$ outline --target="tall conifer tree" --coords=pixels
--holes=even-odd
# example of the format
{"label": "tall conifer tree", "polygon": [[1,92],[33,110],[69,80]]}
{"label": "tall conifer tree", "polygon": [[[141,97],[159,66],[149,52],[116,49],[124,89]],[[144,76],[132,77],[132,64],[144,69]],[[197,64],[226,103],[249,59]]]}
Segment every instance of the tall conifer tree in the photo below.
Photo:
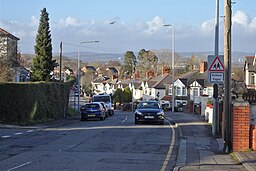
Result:
{"label": "tall conifer tree", "polygon": [[36,44],[34,47],[36,57],[33,60],[33,64],[31,69],[32,71],[32,79],[35,81],[50,81],[51,77],[51,73],[54,69],[56,60],[52,60],[52,47],[50,30],[49,23],[49,15],[46,10],[44,7],[42,11],[41,9],[41,15],[40,17],[39,26],[36,38]]}

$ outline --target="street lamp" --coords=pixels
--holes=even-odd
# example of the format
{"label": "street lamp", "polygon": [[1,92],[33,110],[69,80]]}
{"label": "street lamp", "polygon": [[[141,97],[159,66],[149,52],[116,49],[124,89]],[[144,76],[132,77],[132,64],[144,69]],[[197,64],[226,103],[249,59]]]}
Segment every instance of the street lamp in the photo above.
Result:
{"label": "street lamp", "polygon": [[174,34],[175,30],[173,25],[167,24],[165,24],[162,26],[169,27],[172,29],[172,112],[174,112],[174,106],[175,102],[174,93],[174,49],[175,51],[174,46],[175,48],[174,44],[175,40]]}
{"label": "street lamp", "polygon": [[78,76],[78,79],[77,77],[78,81],[77,80],[78,84],[78,112],[80,109],[80,48],[82,44],[93,43],[99,43],[99,41],[87,41],[83,42],[80,42],[78,46],[78,63],[77,61],[78,65],[77,70],[78,74],[77,72]]}

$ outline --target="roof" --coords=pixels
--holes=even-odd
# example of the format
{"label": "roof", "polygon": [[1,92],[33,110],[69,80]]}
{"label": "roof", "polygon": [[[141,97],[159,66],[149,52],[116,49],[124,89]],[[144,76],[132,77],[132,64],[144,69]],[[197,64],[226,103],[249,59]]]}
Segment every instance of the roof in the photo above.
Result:
{"label": "roof", "polygon": [[0,29],[0,35],[3,35],[7,37],[11,37],[12,39],[21,40],[19,38],[13,35],[5,30],[1,28]]}
{"label": "roof", "polygon": [[186,78],[180,78],[179,80],[186,86],[188,86],[188,79]]}
{"label": "roof", "polygon": [[189,72],[180,76],[179,80],[181,80],[181,81],[184,85],[189,86],[191,84],[195,81],[197,81],[201,86],[206,87],[212,86],[212,83],[209,83],[208,80],[208,72],[201,73],[198,71],[193,71]]}
{"label": "roof", "polygon": [[109,67],[105,70],[107,71],[111,71],[113,73],[118,73],[118,70],[114,67]]}
{"label": "roof", "polygon": [[165,89],[165,85],[169,83],[171,83],[172,77],[170,74],[166,73],[167,74],[157,76],[157,77],[151,79],[146,81],[147,82],[149,87],[152,88],[161,89]]}
{"label": "roof", "polygon": [[95,72],[96,70],[97,69],[93,66],[84,66],[86,70]]}

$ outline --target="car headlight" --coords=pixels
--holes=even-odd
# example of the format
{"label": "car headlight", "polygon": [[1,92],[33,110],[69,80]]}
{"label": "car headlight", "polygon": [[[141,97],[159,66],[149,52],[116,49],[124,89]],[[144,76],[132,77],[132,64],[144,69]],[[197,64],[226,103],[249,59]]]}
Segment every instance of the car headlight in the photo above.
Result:
{"label": "car headlight", "polygon": [[139,115],[143,115],[142,114],[140,111],[136,110],[135,113]]}
{"label": "car headlight", "polygon": [[158,115],[164,115],[164,113],[165,112],[161,111],[156,114]]}

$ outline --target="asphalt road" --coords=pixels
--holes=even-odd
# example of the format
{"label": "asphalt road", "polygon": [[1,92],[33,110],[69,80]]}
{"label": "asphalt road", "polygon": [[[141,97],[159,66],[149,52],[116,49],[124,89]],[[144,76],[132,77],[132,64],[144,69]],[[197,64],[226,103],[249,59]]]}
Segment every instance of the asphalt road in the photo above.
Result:
{"label": "asphalt road", "polygon": [[172,170],[174,167],[177,153],[178,143],[174,140],[177,135],[176,131],[167,120],[164,125],[146,124],[134,125],[134,115],[130,112],[124,112],[116,111],[114,116],[108,118],[104,121],[87,121],[81,122],[79,117],[76,117],[44,125],[32,127],[22,127],[0,128],[0,170],[6,171],[17,170],[21,171],[48,170],[81,170],[98,171],[102,170],[107,171],[129,171],[136,170],[155,171]]}

